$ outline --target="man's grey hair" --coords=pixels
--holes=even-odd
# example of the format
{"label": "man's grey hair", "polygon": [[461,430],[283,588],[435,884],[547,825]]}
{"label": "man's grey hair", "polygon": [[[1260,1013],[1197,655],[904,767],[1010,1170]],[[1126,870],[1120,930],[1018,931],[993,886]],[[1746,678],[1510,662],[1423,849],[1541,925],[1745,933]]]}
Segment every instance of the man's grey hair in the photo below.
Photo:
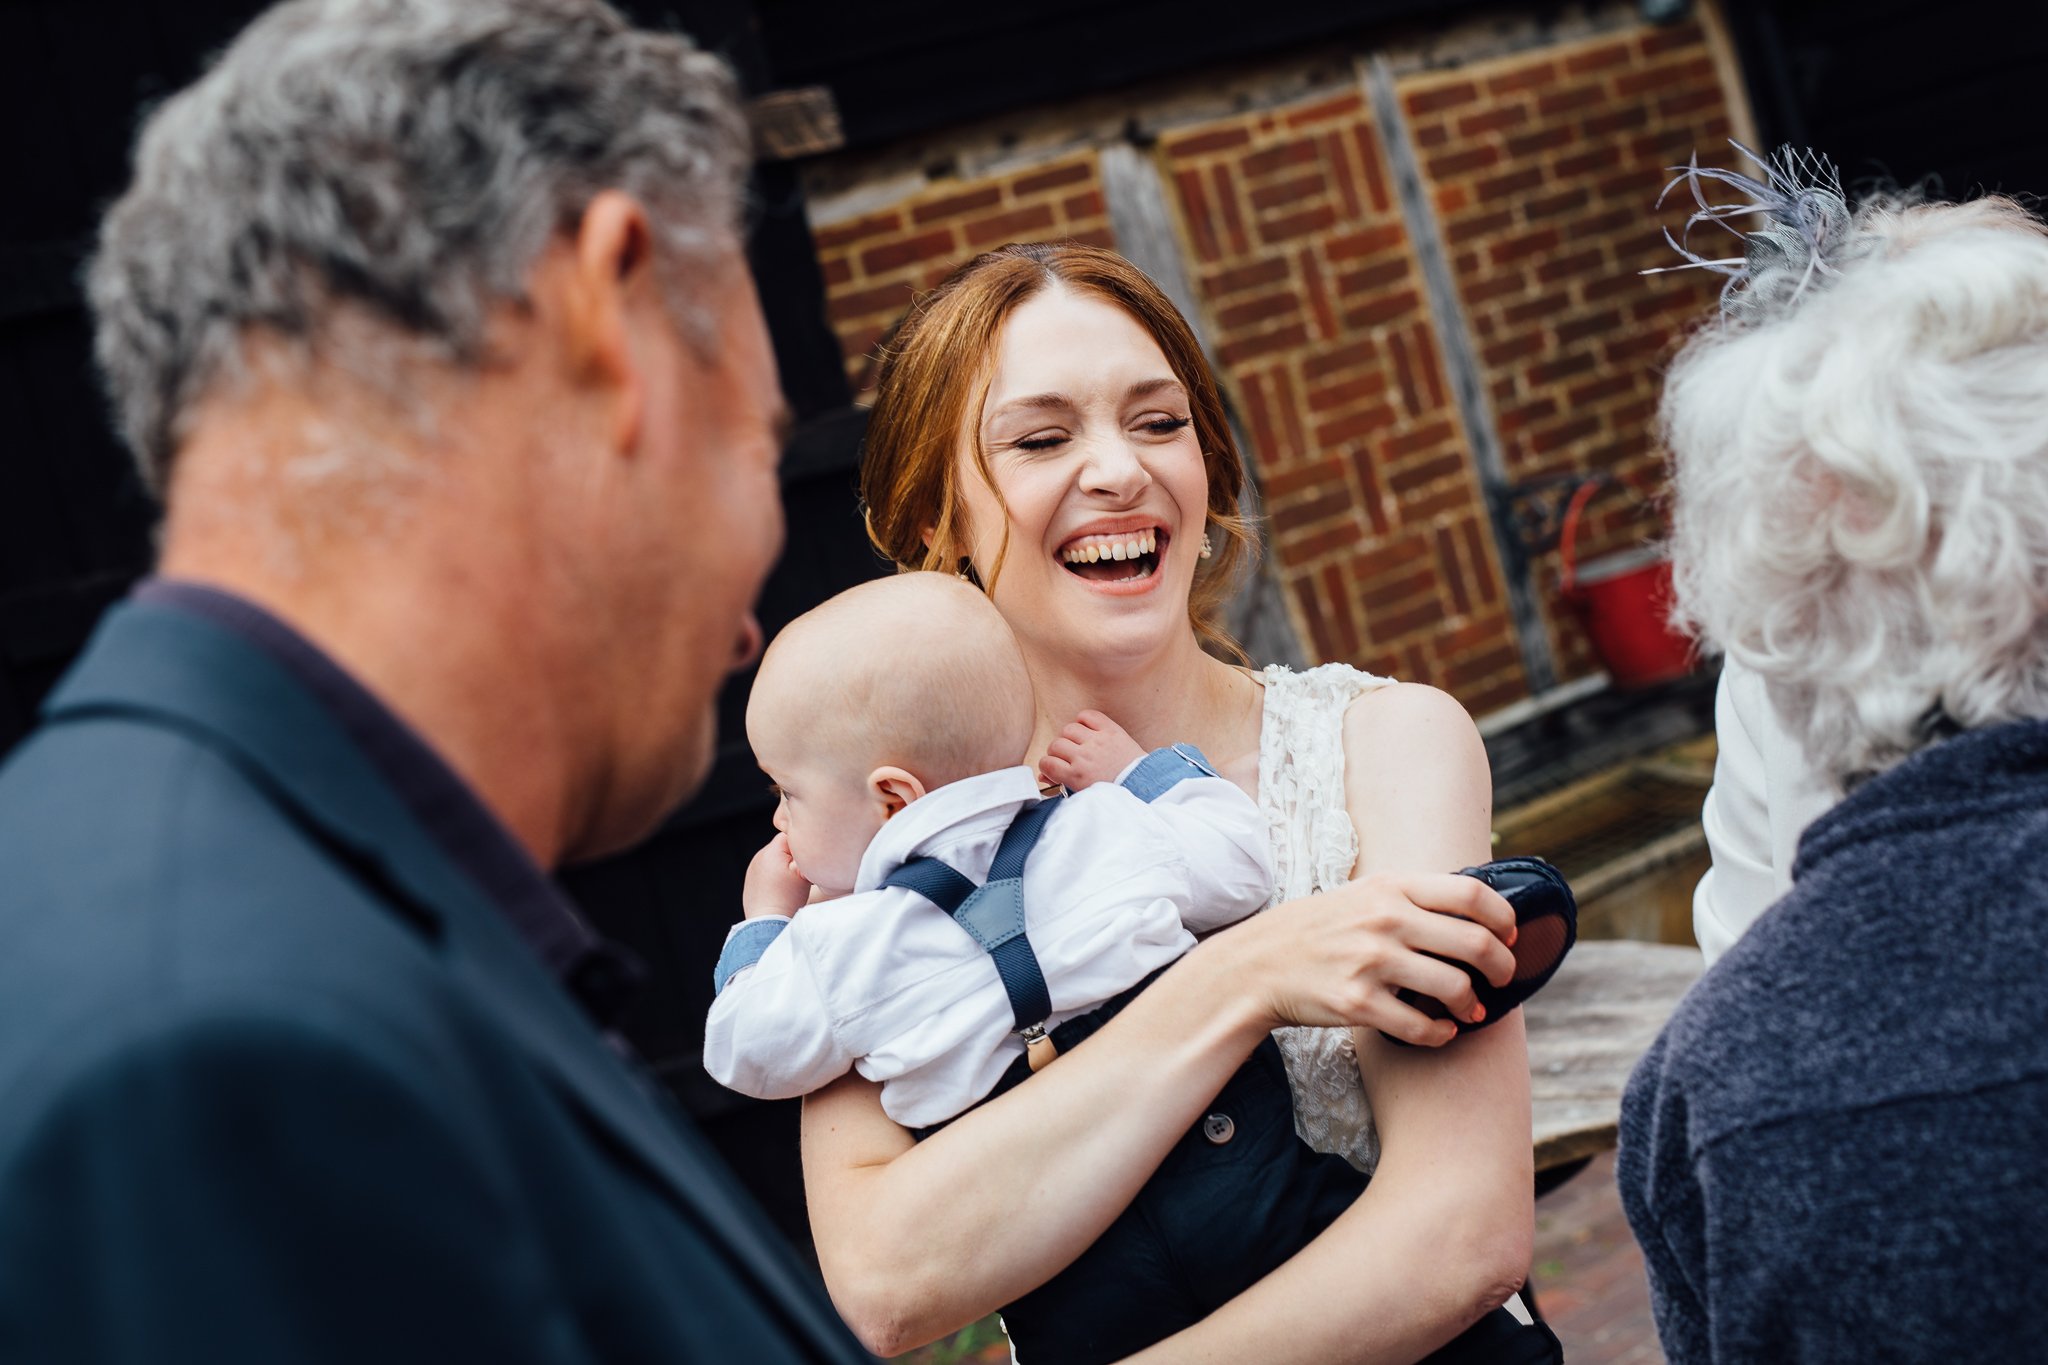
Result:
{"label": "man's grey hair", "polygon": [[657,237],[657,267],[678,322],[700,331],[708,324],[691,302],[697,276],[737,239],[750,143],[730,69],[680,36],[636,29],[600,0],[290,0],[255,20],[196,83],[165,102],[140,131],[133,183],[107,214],[86,282],[96,318],[96,350],[120,429],[152,486],[162,488],[194,403],[241,372],[247,342],[260,334],[302,360],[325,359],[391,389],[414,361],[479,365],[493,309],[522,301],[531,270],[552,236],[572,229],[598,192],[618,188],[646,206]]}
{"label": "man's grey hair", "polygon": [[1994,197],[1961,204],[1868,203],[1854,213],[1837,274],[1745,320],[1710,325],[1689,342],[1669,373],[1660,418],[1673,466],[1674,560],[1680,621],[1764,678],[1775,705],[1817,769],[1842,784],[1879,772],[1947,732],[2048,715],[2048,231],[2015,202]]}

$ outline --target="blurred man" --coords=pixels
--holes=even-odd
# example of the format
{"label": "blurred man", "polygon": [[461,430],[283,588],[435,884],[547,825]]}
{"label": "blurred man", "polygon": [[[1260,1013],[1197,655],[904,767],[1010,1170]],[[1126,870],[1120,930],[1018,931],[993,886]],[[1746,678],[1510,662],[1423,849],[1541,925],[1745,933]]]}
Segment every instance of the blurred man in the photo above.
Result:
{"label": "blurred man", "polygon": [[633,843],[701,782],[710,760],[713,693],[759,646],[749,606],[781,540],[775,472],[784,409],[737,230],[748,143],[728,71],[680,38],[634,30],[597,0],[299,0],[269,12],[143,130],[133,184],[108,215],[89,282],[117,421],[167,505],[159,573],[112,613],[0,780],[0,1357],[44,1361],[847,1361],[865,1358],[785,1251],[768,1243],[707,1150],[604,1039],[621,965],[580,923],[545,870]]}

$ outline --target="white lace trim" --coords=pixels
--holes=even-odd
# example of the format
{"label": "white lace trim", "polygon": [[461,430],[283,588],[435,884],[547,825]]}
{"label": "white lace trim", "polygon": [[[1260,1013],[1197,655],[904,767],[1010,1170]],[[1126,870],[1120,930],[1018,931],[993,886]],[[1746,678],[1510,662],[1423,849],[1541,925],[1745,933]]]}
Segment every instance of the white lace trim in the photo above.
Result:
{"label": "white lace trim", "polygon": [[[1327,664],[1299,673],[1277,664],[1263,670],[1265,693],[1259,757],[1258,799],[1268,823],[1276,871],[1275,903],[1334,888],[1349,880],[1357,857],[1357,837],[1345,804],[1343,722],[1347,707],[1362,693],[1394,682],[1341,664]],[[1359,1074],[1355,1049],[1348,1029],[1286,1028],[1274,1031],[1293,1087],[1298,1134],[1316,1150],[1344,1155],[1358,1169],[1370,1173],[1379,1157],[1379,1141]]]}

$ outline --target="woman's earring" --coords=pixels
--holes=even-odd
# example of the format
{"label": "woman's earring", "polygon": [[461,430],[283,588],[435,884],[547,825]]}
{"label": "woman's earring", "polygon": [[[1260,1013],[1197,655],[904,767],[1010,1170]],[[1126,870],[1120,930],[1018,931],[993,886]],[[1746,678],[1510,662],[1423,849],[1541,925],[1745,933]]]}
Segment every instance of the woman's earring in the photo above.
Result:
{"label": "woman's earring", "polygon": [[1213,552],[1213,545],[1209,534],[1205,531],[1201,544],[1198,557],[1204,560],[1211,559]]}

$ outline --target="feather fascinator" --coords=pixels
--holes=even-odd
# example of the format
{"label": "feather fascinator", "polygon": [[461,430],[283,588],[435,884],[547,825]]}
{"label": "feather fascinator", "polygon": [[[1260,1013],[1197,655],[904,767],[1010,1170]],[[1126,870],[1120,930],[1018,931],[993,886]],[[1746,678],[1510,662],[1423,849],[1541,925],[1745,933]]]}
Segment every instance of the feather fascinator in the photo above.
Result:
{"label": "feather fascinator", "polygon": [[[1658,208],[1682,184],[1697,205],[1678,237],[1666,227],[1664,237],[1685,263],[1640,271],[1645,275],[1700,268],[1728,277],[1720,298],[1723,315],[1736,322],[1757,322],[1795,304],[1819,276],[1835,276],[1850,239],[1851,212],[1835,168],[1824,156],[1787,147],[1768,158],[1731,139],[1729,144],[1761,170],[1761,178],[1731,170],[1700,166],[1696,152],[1687,165],[1668,168],[1677,174],[1656,200]],[[1722,228],[1743,244],[1739,255],[1711,258],[1690,248],[1690,232],[1703,223]],[[1712,203],[1707,194],[1708,185],[1726,186],[1747,197],[1743,202]],[[1746,231],[1733,223],[1744,218],[1763,220]]]}

